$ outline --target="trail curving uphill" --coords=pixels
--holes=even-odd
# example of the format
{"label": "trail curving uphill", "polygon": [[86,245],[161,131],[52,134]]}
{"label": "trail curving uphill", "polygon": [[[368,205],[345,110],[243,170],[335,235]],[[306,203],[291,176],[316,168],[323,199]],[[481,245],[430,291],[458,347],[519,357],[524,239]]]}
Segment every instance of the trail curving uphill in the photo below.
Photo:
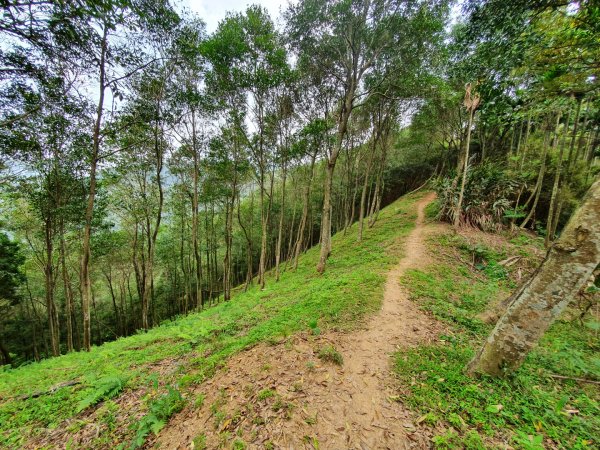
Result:
{"label": "trail curving uphill", "polygon": [[[394,399],[393,378],[390,374],[391,354],[399,349],[433,341],[443,330],[443,326],[421,311],[409,299],[399,280],[407,269],[422,267],[428,263],[425,236],[429,227],[424,224],[424,209],[436,196],[430,192],[416,203],[417,213],[416,225],[404,242],[404,258],[388,273],[381,312],[370,318],[363,329],[350,333],[328,333],[317,338],[304,335],[295,336],[289,343],[274,346],[260,345],[231,358],[226,368],[197,389],[196,395],[206,394],[201,408],[188,408],[174,418],[151,445],[158,443],[161,448],[177,449],[231,447],[236,440],[243,441],[248,448],[323,449],[384,449],[429,448],[428,438],[419,434],[408,411]],[[344,361],[342,367],[322,362],[316,357],[318,349],[330,343],[342,354]]]}

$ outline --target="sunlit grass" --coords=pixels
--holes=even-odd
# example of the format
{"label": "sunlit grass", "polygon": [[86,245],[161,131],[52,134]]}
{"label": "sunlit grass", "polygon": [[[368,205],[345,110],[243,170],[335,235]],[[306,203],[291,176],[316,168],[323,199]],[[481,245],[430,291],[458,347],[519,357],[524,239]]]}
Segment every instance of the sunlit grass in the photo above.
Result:
{"label": "sunlit grass", "polygon": [[[356,241],[356,225],[350,228],[345,236],[340,233],[333,237],[333,252],[324,275],[317,274],[315,268],[318,257],[318,248],[311,249],[300,259],[297,271],[286,271],[277,283],[269,273],[264,291],[255,286],[245,292],[237,291],[231,301],[163,324],[151,330],[93,348],[91,352],[75,353],[34,363],[0,373],[0,445],[16,447],[43,429],[60,427],[63,420],[77,415],[78,404],[92,393],[98,380],[111,376],[118,376],[127,380],[126,391],[153,382],[151,364],[168,358],[181,360],[183,370],[170,377],[168,382],[181,388],[203,381],[229,356],[262,341],[279,340],[297,331],[312,328],[315,320],[321,329],[344,329],[354,327],[365,315],[376,311],[381,303],[386,269],[401,256],[395,243],[412,229],[416,217],[413,204],[420,195],[413,195],[399,200],[383,210],[376,225],[366,233],[360,245]],[[44,391],[61,382],[79,380],[79,385],[60,389],[51,394],[23,400],[16,398],[37,391]]]}
{"label": "sunlit grass", "polygon": [[[486,262],[475,272],[464,264],[449,264],[442,258],[426,269],[409,271],[402,280],[411,292],[411,298],[422,308],[450,326],[450,333],[437,345],[428,345],[396,353],[395,370],[403,390],[400,399],[422,417],[422,426],[435,427],[433,444],[437,448],[504,448],[508,445],[523,449],[563,448],[568,449],[596,448],[599,443],[600,413],[598,402],[599,386],[552,378],[551,374],[596,379],[600,378],[599,345],[593,330],[574,321],[560,320],[552,326],[538,347],[528,357],[523,367],[506,379],[482,378],[475,380],[466,375],[464,369],[476,350],[491,330],[491,325],[482,322],[478,317],[490,304],[508,294],[511,282],[496,269],[498,258],[505,257],[482,244],[475,250],[486,254]],[[442,236],[433,243],[437,249],[450,246],[464,252],[465,248],[460,239]],[[515,242],[511,252],[517,252],[522,242]]]}

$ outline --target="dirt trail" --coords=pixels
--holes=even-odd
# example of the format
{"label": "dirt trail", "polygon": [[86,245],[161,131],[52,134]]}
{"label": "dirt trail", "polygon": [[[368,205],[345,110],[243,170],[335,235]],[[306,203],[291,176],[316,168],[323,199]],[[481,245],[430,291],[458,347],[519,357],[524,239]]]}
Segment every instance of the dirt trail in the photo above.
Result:
{"label": "dirt trail", "polygon": [[[416,202],[418,216],[415,227],[404,242],[404,257],[388,274],[381,311],[370,319],[364,329],[349,333],[330,333],[317,338],[306,335],[295,336],[291,342],[275,346],[261,345],[232,358],[225,369],[197,390],[197,394],[206,393],[203,408],[188,408],[174,418],[158,437],[159,448],[197,448],[204,439],[207,448],[229,448],[236,439],[244,440],[248,448],[325,449],[384,449],[429,448],[428,438],[419,433],[410,413],[398,402],[394,400],[393,379],[390,375],[391,354],[398,349],[434,341],[443,329],[441,325],[418,309],[410,300],[398,280],[407,269],[425,265],[429,260],[424,240],[428,228],[424,224],[424,208],[435,198],[432,192]],[[318,361],[316,351],[327,343],[331,343],[343,355],[344,363],[341,367]]]}

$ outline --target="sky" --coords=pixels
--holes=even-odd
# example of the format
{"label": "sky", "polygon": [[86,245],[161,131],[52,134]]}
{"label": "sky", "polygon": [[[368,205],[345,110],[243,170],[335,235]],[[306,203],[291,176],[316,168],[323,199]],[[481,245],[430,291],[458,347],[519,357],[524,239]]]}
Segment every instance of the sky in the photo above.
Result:
{"label": "sky", "polygon": [[[290,2],[290,0],[174,0],[174,3],[179,12],[185,9],[191,10],[204,20],[207,26],[207,32],[212,33],[216,29],[218,24],[225,16],[227,12],[243,12],[249,4],[258,4],[267,9],[275,23],[280,25],[280,12],[284,10]],[[451,12],[451,24],[456,23],[459,19],[461,14],[460,9],[463,1],[458,1],[453,4]]]}
{"label": "sky", "polygon": [[174,2],[179,11],[183,8],[189,9],[198,14],[198,16],[206,22],[208,33],[212,33],[216,28],[218,24],[225,16],[227,12],[240,12],[246,9],[247,5],[258,4],[267,9],[270,14],[272,19],[276,22],[280,14],[280,10],[284,10],[288,4],[288,0],[177,0]]}

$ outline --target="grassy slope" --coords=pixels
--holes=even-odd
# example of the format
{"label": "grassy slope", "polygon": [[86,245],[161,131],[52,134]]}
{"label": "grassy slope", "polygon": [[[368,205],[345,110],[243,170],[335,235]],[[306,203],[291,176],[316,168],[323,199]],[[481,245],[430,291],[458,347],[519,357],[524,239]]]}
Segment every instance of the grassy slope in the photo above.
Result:
{"label": "grassy slope", "polygon": [[[493,301],[504,297],[515,285],[511,274],[496,263],[509,256],[520,254],[526,258],[531,258],[530,250],[538,244],[523,236],[504,242],[501,248],[486,245],[484,233],[469,236],[470,243],[464,237],[445,235],[435,238],[429,243],[437,249],[435,264],[423,270],[409,271],[402,281],[411,291],[413,301],[450,325],[451,332],[437,345],[422,347],[395,355],[395,369],[400,381],[400,399],[419,413],[421,425],[434,435],[433,441],[436,448],[506,448],[506,444],[524,449],[562,448],[571,449],[596,448],[600,441],[600,410],[598,404],[598,386],[551,378],[548,374],[558,374],[575,377],[600,378],[599,344],[597,332],[565,317],[553,325],[537,349],[530,354],[522,368],[512,376],[500,380],[484,378],[474,381],[464,374],[464,368],[492,327],[476,317]],[[474,252],[483,259],[477,271],[449,256],[453,254],[464,261],[470,261]]]}
{"label": "grassy slope", "polygon": [[[268,277],[266,290],[261,291],[255,287],[244,293],[237,293],[231,301],[162,325],[149,331],[94,348],[90,353],[74,353],[0,373],[0,446],[16,447],[48,429],[64,426],[63,420],[74,417],[84,418],[93,406],[88,406],[79,414],[78,409],[134,389],[150,386],[158,387],[158,376],[151,366],[161,360],[178,358],[179,369],[175,375],[161,376],[161,387],[174,385],[185,395],[186,386],[197,383],[212,375],[216,367],[232,354],[262,341],[281,338],[318,321],[319,326],[340,328],[352,326],[366,314],[376,310],[381,302],[385,270],[400,256],[394,242],[412,229],[415,217],[414,204],[417,195],[403,198],[383,210],[375,227],[367,232],[362,244],[356,244],[356,225],[344,236],[340,234],[333,237],[333,250],[326,273],[320,277],[314,270],[318,257],[318,248],[313,248],[301,257],[298,270],[285,272],[278,284]],[[19,401],[15,397],[46,390],[60,383],[73,380],[80,381],[79,385],[61,388],[51,394]],[[111,447],[124,437],[110,436],[111,426],[102,426],[100,435],[92,445]],[[140,413],[148,416],[157,402],[156,397],[147,397]],[[132,423],[127,438],[144,435],[142,422]],[[168,405],[162,409],[177,409],[178,405]]]}

